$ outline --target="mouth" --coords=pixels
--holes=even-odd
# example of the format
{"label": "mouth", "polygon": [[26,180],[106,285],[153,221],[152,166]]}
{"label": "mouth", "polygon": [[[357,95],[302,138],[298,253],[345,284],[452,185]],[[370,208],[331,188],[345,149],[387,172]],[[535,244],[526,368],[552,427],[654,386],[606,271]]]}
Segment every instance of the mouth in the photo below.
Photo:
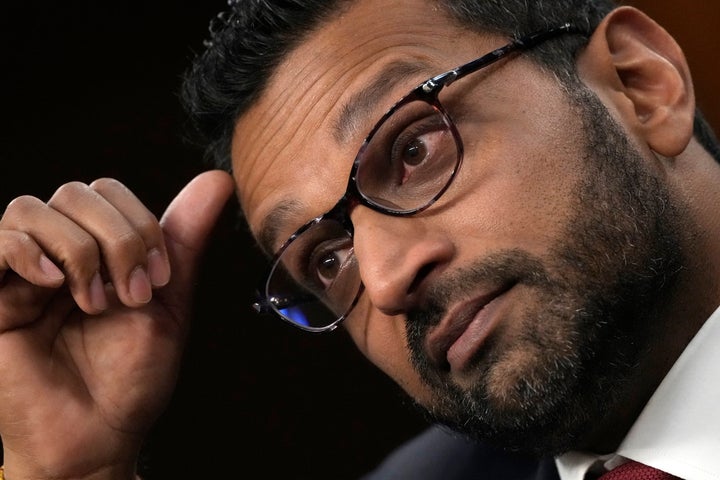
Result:
{"label": "mouth", "polygon": [[426,349],[433,364],[444,370],[461,372],[467,369],[472,359],[482,347],[487,339],[499,323],[502,316],[499,311],[502,298],[516,283],[510,283],[462,302],[450,308],[440,324],[429,332],[426,338]]}

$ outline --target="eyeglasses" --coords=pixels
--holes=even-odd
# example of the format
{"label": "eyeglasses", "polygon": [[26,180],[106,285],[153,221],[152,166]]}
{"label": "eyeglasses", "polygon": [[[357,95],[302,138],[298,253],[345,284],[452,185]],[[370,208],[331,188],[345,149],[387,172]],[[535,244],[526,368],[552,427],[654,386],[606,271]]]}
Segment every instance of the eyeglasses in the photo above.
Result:
{"label": "eyeglasses", "polygon": [[275,254],[265,283],[253,308],[260,313],[274,313],[287,322],[306,331],[319,332],[334,330],[352,311],[363,291],[358,262],[353,252],[353,226],[348,213],[359,204],[389,216],[409,216],[425,210],[441,197],[451,184],[461,166],[463,158],[463,144],[457,128],[438,98],[440,92],[455,81],[494,63],[511,53],[527,50],[547,40],[566,33],[580,33],[573,25],[565,24],[519,38],[506,45],[468,63],[426,80],[395,104],[374,127],[364,141],[354,161],[345,194],[332,209],[310,221],[295,232]]}

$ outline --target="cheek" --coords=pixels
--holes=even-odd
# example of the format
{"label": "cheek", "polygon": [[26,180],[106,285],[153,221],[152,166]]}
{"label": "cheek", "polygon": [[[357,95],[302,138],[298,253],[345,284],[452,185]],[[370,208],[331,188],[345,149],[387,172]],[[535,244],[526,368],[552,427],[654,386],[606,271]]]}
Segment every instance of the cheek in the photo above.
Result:
{"label": "cheek", "polygon": [[[565,218],[572,214],[571,201],[579,179],[582,175],[584,156],[582,123],[552,82],[546,89],[528,84],[527,95],[515,94],[504,99],[505,106],[497,106],[500,102],[490,102],[484,110],[467,114],[462,120],[460,128],[465,148],[465,159],[454,184],[443,199],[453,211],[445,217],[454,216],[462,234],[477,235],[486,242],[498,241],[504,244],[509,241],[526,246],[528,250],[540,248],[547,239],[556,235]],[[528,100],[529,94],[545,100],[539,104]],[[511,117],[507,116],[508,111],[517,112]],[[498,86],[499,91],[505,91],[502,86]]]}
{"label": "cheek", "polygon": [[384,373],[392,379],[408,394],[420,403],[427,404],[430,399],[430,391],[411,364],[405,333],[405,324],[406,320],[404,316],[386,316],[376,310],[372,310],[367,314],[360,315],[358,311],[354,312],[354,316],[343,324],[350,336],[362,354]]}
{"label": "cheek", "polygon": [[454,196],[452,215],[445,216],[459,238],[480,240],[484,251],[518,247],[532,253],[541,254],[550,242],[563,234],[567,221],[574,213],[577,182],[581,178],[580,161],[582,153],[575,145],[563,144],[557,136],[543,136],[537,135],[496,149],[490,148],[480,149],[474,144],[468,145],[467,157]]}

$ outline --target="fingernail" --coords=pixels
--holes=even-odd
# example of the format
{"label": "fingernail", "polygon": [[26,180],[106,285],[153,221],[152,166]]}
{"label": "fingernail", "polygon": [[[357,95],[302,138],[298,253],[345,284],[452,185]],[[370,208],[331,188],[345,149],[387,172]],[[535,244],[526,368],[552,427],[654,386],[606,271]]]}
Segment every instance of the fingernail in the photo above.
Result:
{"label": "fingernail", "polygon": [[129,290],[131,298],[138,303],[148,303],[152,297],[152,289],[150,281],[146,272],[141,266],[136,267],[130,275]]}
{"label": "fingernail", "polygon": [[99,311],[103,311],[107,309],[107,299],[105,291],[105,287],[104,282],[99,272],[94,275],[90,285],[90,300],[93,307],[94,308]]}
{"label": "fingernail", "polygon": [[46,276],[52,279],[57,280],[64,279],[64,275],[62,271],[46,256],[42,254],[39,260],[39,264],[41,269]]}
{"label": "fingernail", "polygon": [[153,249],[148,252],[148,274],[152,286],[159,287],[166,285],[170,279],[170,270],[165,258],[158,249]]}

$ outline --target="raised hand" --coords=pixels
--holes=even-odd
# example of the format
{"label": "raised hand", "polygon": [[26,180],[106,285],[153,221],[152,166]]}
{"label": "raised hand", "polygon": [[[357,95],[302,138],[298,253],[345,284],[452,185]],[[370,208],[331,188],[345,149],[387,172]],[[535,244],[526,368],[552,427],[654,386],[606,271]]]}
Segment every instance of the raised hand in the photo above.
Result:
{"label": "raised hand", "polygon": [[6,479],[111,479],[126,480],[134,478],[135,463],[145,435],[166,404],[175,385],[189,320],[189,311],[197,265],[211,229],[233,190],[232,178],[226,173],[212,170],[196,177],[177,195],[159,222],[128,189],[115,180],[101,179],[89,185],[73,183],[62,186],[47,203],[32,197],[19,197],[9,204],[0,222],[0,430],[4,451]]}

